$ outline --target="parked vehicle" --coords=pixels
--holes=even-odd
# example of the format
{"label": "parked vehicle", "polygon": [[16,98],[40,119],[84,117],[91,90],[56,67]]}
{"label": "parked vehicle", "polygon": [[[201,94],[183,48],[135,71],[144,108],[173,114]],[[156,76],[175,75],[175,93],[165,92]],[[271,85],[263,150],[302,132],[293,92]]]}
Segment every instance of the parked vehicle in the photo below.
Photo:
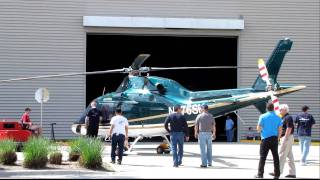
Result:
{"label": "parked vehicle", "polygon": [[11,120],[5,119],[7,120],[0,120],[0,140],[7,139],[13,139],[17,144],[17,151],[20,151],[22,147],[24,142],[28,141],[29,137],[33,136],[32,135],[32,133],[30,130],[24,129],[19,121],[15,120]]}

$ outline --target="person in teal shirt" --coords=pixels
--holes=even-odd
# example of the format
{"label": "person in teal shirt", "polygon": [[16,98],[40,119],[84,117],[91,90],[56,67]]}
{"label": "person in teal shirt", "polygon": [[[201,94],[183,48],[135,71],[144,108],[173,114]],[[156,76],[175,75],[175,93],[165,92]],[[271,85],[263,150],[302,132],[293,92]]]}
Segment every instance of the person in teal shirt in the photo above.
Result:
{"label": "person in teal shirt", "polygon": [[265,162],[268,154],[269,150],[271,150],[273,156],[274,164],[274,178],[279,178],[280,174],[279,158],[278,151],[278,141],[281,134],[282,128],[282,120],[274,111],[274,105],[270,102],[268,103],[267,104],[267,108],[268,112],[265,113],[260,116],[258,122],[257,129],[261,134],[260,155],[259,165],[258,170],[258,174],[254,177],[259,178],[263,178]]}

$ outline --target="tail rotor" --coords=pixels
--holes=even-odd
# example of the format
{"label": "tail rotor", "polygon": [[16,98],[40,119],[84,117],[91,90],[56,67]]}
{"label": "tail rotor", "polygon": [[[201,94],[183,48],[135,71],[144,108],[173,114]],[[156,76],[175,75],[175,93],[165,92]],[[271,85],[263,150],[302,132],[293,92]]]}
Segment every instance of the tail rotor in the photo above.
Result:
{"label": "tail rotor", "polygon": [[276,93],[273,90],[274,88],[271,83],[269,78],[269,74],[263,59],[259,59],[258,62],[258,66],[260,75],[262,80],[266,82],[266,90],[271,98],[272,103],[274,104],[274,109],[276,113],[277,114],[279,115],[280,114],[279,105],[280,105],[278,97],[274,95]]}

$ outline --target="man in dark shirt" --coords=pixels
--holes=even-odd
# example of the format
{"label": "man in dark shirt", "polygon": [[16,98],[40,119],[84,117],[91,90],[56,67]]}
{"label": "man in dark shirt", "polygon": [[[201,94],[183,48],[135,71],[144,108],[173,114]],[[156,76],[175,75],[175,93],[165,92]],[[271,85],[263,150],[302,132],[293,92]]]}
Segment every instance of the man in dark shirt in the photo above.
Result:
{"label": "man in dark shirt", "polygon": [[[173,108],[175,112],[171,114],[166,118],[165,123],[165,129],[169,132],[170,136],[172,151],[173,157],[174,167],[177,167],[182,164],[183,152],[184,137],[186,137],[186,141],[190,140],[189,139],[189,132],[187,122],[184,116],[181,112],[182,112],[181,105],[177,105]],[[170,128],[168,127],[169,125],[170,123]]]}
{"label": "man in dark shirt", "polygon": [[297,132],[300,146],[301,152],[301,157],[300,162],[302,166],[306,165],[306,159],[309,152],[310,145],[311,141],[311,133],[312,127],[315,123],[315,121],[312,115],[307,112],[309,108],[308,106],[303,106],[302,109],[303,112],[298,114],[296,117],[295,123],[297,124]]}
{"label": "man in dark shirt", "polygon": [[[287,104],[281,104],[279,108],[281,117],[282,117],[282,125],[283,123],[280,143],[281,143],[279,152],[280,168],[280,174],[282,174],[286,160],[287,157],[288,159],[289,171],[289,175],[285,176],[286,177],[292,178],[296,178],[296,170],[294,162],[294,157],[292,151],[292,146],[294,142],[294,135],[293,137],[294,129],[294,124],[293,119],[291,115],[289,115],[289,108]],[[270,175],[274,176],[274,173],[270,173]]]}
{"label": "man in dark shirt", "polygon": [[102,114],[101,111],[96,108],[97,104],[94,100],[92,103],[91,101],[91,107],[92,107],[87,113],[85,120],[85,122],[87,130],[87,136],[90,137],[97,137],[99,128],[99,123],[102,118]]}

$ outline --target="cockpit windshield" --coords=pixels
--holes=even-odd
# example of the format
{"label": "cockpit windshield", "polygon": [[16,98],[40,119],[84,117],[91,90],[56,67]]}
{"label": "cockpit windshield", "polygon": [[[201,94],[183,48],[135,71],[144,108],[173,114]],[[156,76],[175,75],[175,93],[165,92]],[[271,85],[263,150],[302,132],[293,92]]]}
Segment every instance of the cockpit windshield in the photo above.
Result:
{"label": "cockpit windshield", "polygon": [[127,76],[123,81],[118,88],[116,92],[118,93],[126,91],[128,89],[143,89],[148,83],[148,79],[144,77],[138,76]]}

